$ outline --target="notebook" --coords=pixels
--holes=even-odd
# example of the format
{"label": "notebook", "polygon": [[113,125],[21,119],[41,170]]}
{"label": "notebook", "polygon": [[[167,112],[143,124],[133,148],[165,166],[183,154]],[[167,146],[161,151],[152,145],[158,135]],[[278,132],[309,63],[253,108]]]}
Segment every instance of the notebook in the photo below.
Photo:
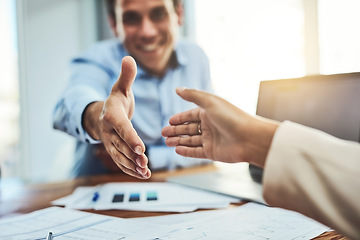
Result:
{"label": "notebook", "polygon": [[[360,73],[349,73],[344,74],[309,76],[300,78],[265,81],[260,82],[256,115],[280,121],[289,120],[311,127],[319,129],[340,138],[357,142],[360,142]],[[196,174],[169,178],[168,181],[211,191],[261,203],[265,203],[262,197],[262,188],[260,183],[262,178],[262,170],[251,165],[250,172],[248,165],[244,164],[241,171],[216,172]]]}

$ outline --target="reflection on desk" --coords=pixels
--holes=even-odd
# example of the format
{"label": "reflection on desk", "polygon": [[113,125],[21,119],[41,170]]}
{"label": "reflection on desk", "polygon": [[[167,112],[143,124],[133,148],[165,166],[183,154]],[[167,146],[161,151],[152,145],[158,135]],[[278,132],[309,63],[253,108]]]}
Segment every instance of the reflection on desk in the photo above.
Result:
{"label": "reflection on desk", "polygon": [[[81,186],[93,186],[109,182],[145,182],[147,181],[137,179],[124,174],[120,174],[116,175],[95,176],[82,178],[56,183],[41,184],[31,185],[19,185],[15,186],[10,189],[4,189],[2,184],[0,199],[0,218],[18,215],[49,207],[51,206],[51,201],[65,196],[71,194],[76,187]],[[165,172],[155,172],[149,181],[154,182],[163,182],[167,177],[200,172],[214,171],[220,169],[212,164],[207,166],[204,166]],[[126,218],[132,218],[152,216],[168,215],[170,213],[156,212],[146,212],[122,210],[102,210],[100,211],[90,210],[87,212],[92,212],[105,215]],[[329,239],[345,240],[346,238],[333,231],[325,233],[313,239]],[[236,164],[232,164],[232,168],[236,168]],[[232,206],[240,205],[241,204],[236,204]]]}

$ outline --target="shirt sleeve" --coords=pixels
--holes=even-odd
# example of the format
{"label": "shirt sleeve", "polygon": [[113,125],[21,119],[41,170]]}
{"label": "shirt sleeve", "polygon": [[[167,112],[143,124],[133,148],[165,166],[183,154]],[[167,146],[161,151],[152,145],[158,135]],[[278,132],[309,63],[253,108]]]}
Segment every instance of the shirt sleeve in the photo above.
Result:
{"label": "shirt sleeve", "polygon": [[264,198],[270,205],[297,211],[322,223],[337,230],[347,236],[356,239],[360,239],[360,206],[359,202],[360,196],[360,144],[349,141],[341,140],[318,130],[307,127],[287,121],[286,121],[279,126],[275,135],[267,157],[264,174],[263,182],[264,186],[263,190]]}
{"label": "shirt sleeve", "polygon": [[65,132],[75,137],[82,142],[93,143],[99,143],[99,141],[95,140],[89,136],[82,126],[82,115],[85,109],[90,103],[98,101],[104,101],[108,95],[109,89],[108,84],[112,77],[112,73],[105,68],[95,62],[83,58],[79,58],[72,61],[71,66],[70,81],[62,95],[57,103],[53,113],[53,124],[54,128]]}

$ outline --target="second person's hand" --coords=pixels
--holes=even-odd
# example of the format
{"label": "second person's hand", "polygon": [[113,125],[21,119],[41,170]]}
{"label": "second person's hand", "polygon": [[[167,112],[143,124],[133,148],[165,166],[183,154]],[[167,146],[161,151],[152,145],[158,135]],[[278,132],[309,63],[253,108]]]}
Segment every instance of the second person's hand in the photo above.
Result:
{"label": "second person's hand", "polygon": [[186,157],[205,158],[229,163],[242,162],[248,162],[263,167],[269,147],[278,124],[274,122],[250,115],[241,110],[225,100],[212,94],[192,89],[179,88],[175,90],[179,96],[186,100],[197,104],[199,108],[176,114],[169,119],[170,126],[165,127],[162,131],[162,135],[167,138],[166,143],[168,146],[175,147],[178,154]]}

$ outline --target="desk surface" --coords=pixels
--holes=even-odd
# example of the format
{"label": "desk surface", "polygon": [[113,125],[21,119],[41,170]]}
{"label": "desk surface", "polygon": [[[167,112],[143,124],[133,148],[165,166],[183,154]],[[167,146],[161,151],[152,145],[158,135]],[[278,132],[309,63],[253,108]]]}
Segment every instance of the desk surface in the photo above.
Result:
{"label": "desk surface", "polygon": [[[112,182],[144,182],[143,180],[139,180],[124,174],[118,174],[116,175],[108,175],[87,177],[56,183],[29,185],[14,184],[6,188],[0,189],[0,218],[18,215],[28,213],[37,210],[52,206],[51,201],[65,196],[71,194],[76,187],[81,186],[92,186],[103,183]],[[167,177],[187,174],[218,170],[217,166],[211,165],[207,166],[197,167],[173,171],[159,172],[154,173],[149,181],[154,182],[159,182],[164,181]],[[171,213],[155,212],[146,212],[122,210],[102,210],[100,211],[90,210],[86,212],[92,212],[116,217],[129,218],[166,215]],[[322,239],[335,240],[345,240],[348,239],[334,232],[327,232],[315,238],[317,240]]]}

